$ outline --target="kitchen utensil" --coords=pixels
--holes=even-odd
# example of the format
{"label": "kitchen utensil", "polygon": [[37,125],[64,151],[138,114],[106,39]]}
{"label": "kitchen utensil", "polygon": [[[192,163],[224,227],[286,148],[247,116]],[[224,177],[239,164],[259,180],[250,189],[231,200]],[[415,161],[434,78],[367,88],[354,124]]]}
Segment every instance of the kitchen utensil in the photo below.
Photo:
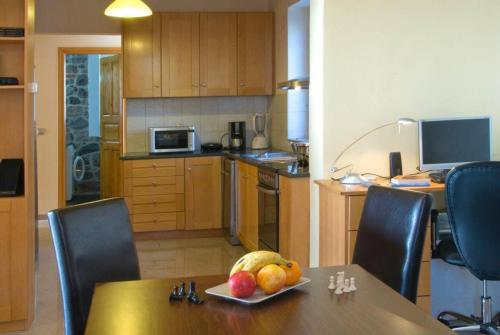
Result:
{"label": "kitchen utensil", "polygon": [[256,113],[253,117],[253,129],[256,135],[252,141],[252,146],[251,144],[252,149],[265,149],[269,147],[269,142],[265,134],[266,130],[267,118],[267,113]]}

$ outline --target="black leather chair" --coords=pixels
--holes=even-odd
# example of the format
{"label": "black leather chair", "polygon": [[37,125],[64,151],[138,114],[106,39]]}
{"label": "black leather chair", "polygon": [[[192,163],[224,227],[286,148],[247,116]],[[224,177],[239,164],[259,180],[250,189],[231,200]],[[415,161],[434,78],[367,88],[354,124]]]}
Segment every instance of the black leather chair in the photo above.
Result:
{"label": "black leather chair", "polygon": [[371,186],[368,191],[361,219],[352,262],[359,265],[412,302],[416,302],[419,274],[427,225],[429,218],[432,201],[430,194],[376,186]]}
{"label": "black leather chair", "polygon": [[84,331],[89,311],[95,283],[140,279],[138,259],[132,236],[131,226],[126,205],[123,199],[108,199],[51,211],[48,216],[54,244],[61,286],[65,323],[65,335],[82,335]]}
{"label": "black leather chair", "polygon": [[483,294],[481,298],[481,318],[468,317],[449,311],[443,312],[438,315],[439,320],[450,325],[447,316],[452,316],[459,320],[473,325],[461,327],[451,327],[456,331],[475,331],[479,330],[483,333],[499,334],[495,321],[492,317],[492,305],[491,298],[488,294],[487,281],[500,281],[500,244],[498,240],[500,233],[500,162],[479,162],[462,165],[452,170],[448,175],[446,182],[446,191],[448,216],[453,238],[453,240],[442,241],[438,246],[438,255],[452,265],[464,266],[476,277],[483,282]]}

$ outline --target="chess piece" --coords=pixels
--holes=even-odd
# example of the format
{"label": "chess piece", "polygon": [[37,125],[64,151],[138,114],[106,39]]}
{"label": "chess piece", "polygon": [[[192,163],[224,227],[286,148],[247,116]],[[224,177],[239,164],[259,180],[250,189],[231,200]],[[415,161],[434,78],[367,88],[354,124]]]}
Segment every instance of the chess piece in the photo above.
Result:
{"label": "chess piece", "polygon": [[340,286],[342,289],[344,285],[345,272],[338,272],[337,275],[337,286]]}
{"label": "chess piece", "polygon": [[186,296],[186,291],[185,284],[186,283],[182,282],[180,288],[178,292],[178,296],[182,297],[182,298]]}
{"label": "chess piece", "polygon": [[196,294],[196,288],[195,290],[196,285],[194,281],[191,281],[189,285],[188,298],[193,295]]}
{"label": "chess piece", "polygon": [[343,292],[347,293],[351,292],[350,289],[350,283],[349,279],[345,279],[344,283]]}
{"label": "chess piece", "polygon": [[179,289],[176,285],[169,296],[169,300],[174,300],[178,301],[183,299],[183,297],[181,296],[179,296]]}
{"label": "chess piece", "polygon": [[355,285],[355,279],[356,278],[352,277],[350,279],[350,284],[349,288],[351,292],[353,292],[357,290],[357,287]]}
{"label": "chess piece", "polygon": [[342,288],[340,288],[342,287],[337,285],[337,287],[334,293],[337,295],[341,295],[343,292]]}
{"label": "chess piece", "polygon": [[334,276],[330,276],[330,282],[328,288],[330,290],[334,290],[336,287],[334,283]]}

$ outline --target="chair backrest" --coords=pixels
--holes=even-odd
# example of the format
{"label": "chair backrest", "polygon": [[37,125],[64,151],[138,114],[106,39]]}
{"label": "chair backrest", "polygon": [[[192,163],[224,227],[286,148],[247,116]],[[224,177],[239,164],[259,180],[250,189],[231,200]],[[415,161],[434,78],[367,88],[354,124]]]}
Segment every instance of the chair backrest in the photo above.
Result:
{"label": "chair backrest", "polygon": [[126,205],[123,199],[118,198],[98,201],[51,211],[48,216],[54,244],[61,285],[65,322],[65,334],[70,335],[79,335],[84,333],[85,326],[89,311],[95,283],[140,279],[138,259],[132,236],[131,226]]}
{"label": "chair backrest", "polygon": [[446,190],[448,215],[454,241],[460,255],[465,265],[474,276],[481,280],[500,280],[500,162],[476,162],[462,165],[452,170],[448,175],[446,183]]}
{"label": "chair backrest", "polygon": [[412,302],[416,302],[418,280],[427,225],[429,218],[432,200],[430,195],[423,193],[376,186],[371,186],[368,191],[361,219],[352,262],[359,265]]}

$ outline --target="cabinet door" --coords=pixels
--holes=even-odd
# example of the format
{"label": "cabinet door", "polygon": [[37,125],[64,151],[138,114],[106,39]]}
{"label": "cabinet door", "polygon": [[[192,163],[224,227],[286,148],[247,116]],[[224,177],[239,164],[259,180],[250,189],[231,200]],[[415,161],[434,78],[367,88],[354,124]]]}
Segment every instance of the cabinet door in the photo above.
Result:
{"label": "cabinet door", "polygon": [[160,35],[161,23],[161,18],[159,14],[154,14],[152,17],[124,20],[122,32],[123,58],[123,84],[124,96],[128,98],[139,97],[161,97]]}
{"label": "cabinet door", "polygon": [[176,97],[199,96],[199,13],[162,13],[161,48],[162,90],[162,96],[167,97]]}
{"label": "cabinet door", "polygon": [[12,237],[10,229],[11,225],[11,216],[10,212],[11,202],[10,200],[0,200],[0,275],[0,322],[12,320],[11,319],[11,251],[10,242]]}
{"label": "cabinet door", "polygon": [[272,95],[274,90],[273,79],[273,52],[274,18],[272,13],[239,13],[238,19],[238,95]]}
{"label": "cabinet door", "polygon": [[237,14],[231,13],[205,13],[200,15],[200,96],[235,96],[237,93]]}
{"label": "cabinet door", "polygon": [[221,176],[221,161],[220,157],[198,157],[194,158],[187,158],[185,161],[186,174],[185,172],[186,218],[186,230],[211,229],[222,228],[222,220],[221,213],[222,209],[221,196],[222,191]]}

